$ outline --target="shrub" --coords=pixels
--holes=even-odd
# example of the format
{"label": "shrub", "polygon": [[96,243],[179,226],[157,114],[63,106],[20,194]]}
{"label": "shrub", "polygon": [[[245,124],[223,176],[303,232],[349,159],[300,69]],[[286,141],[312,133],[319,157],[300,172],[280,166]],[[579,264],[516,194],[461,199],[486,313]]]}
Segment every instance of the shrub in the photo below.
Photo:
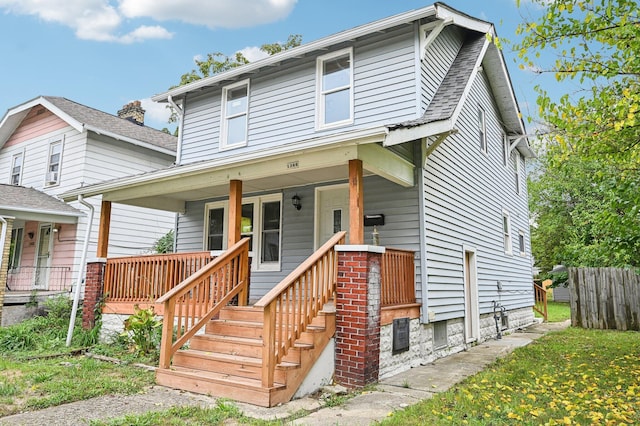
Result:
{"label": "shrub", "polygon": [[136,304],[134,314],[127,318],[124,323],[124,331],[120,334],[129,338],[131,342],[132,348],[138,355],[143,356],[151,355],[155,359],[159,359],[159,350],[162,334],[162,321],[157,319],[154,310],[153,305],[146,309],[142,309]]}

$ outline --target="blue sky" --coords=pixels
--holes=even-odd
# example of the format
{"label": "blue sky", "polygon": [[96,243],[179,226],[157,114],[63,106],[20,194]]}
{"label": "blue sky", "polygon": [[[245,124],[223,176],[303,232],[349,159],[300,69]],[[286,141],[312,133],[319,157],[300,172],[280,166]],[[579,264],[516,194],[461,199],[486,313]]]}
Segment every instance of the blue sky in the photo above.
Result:
{"label": "blue sky", "polygon": [[[250,59],[256,47],[262,44],[286,40],[289,34],[300,34],[306,42],[395,14],[431,5],[430,1],[404,0],[181,0],[47,0],[0,0],[0,118],[9,109],[40,95],[61,96],[113,114],[131,100],[141,100],[147,110],[146,124],[159,128],[166,126],[165,106],[155,107],[148,100],[151,95],[163,92],[179,81],[180,76],[194,68],[193,58],[212,52],[230,54],[243,49]],[[525,5],[518,9],[514,0],[448,0],[446,4],[474,17],[493,22],[500,37],[516,41],[515,28],[523,20],[522,15],[534,15],[540,11],[523,1]],[[536,116],[534,84],[545,85],[550,79],[518,68],[510,52],[504,51],[517,97],[523,114]]]}

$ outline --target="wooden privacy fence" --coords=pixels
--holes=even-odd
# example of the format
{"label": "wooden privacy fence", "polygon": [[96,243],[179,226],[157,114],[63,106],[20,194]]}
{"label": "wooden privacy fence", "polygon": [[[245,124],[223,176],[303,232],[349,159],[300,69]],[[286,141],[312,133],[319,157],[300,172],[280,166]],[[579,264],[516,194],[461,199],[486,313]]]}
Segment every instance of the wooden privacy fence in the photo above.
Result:
{"label": "wooden privacy fence", "polygon": [[570,296],[572,326],[597,329],[633,330],[640,331],[640,275],[634,271],[614,268],[569,268]]}

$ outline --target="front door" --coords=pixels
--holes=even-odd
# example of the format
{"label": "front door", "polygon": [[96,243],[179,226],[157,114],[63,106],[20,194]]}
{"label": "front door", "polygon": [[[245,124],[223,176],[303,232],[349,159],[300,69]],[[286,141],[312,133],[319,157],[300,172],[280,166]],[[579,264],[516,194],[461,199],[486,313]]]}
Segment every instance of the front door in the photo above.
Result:
{"label": "front door", "polygon": [[315,248],[317,249],[336,233],[342,231],[348,231],[349,223],[349,190],[348,185],[340,185],[316,189],[316,203],[317,207],[316,218],[316,229]]}
{"label": "front door", "polygon": [[39,233],[36,257],[36,267],[34,277],[34,289],[48,289],[49,271],[51,264],[51,252],[53,240],[51,238],[51,231],[52,229],[51,224],[41,224],[39,228]]}

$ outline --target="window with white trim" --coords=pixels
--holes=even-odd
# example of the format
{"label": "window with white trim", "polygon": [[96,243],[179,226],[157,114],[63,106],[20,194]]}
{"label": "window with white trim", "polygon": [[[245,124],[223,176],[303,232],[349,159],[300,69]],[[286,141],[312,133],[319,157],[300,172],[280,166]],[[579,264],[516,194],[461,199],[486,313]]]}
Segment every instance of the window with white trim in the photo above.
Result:
{"label": "window with white trim", "polygon": [[521,191],[520,176],[521,172],[521,168],[520,164],[521,156],[519,152],[515,150],[514,162],[515,186],[516,190],[516,194],[520,195]]}
{"label": "window with white trim", "polygon": [[506,167],[508,166],[508,161],[510,153],[509,151],[510,147],[510,144],[507,136],[506,133],[503,133],[502,154],[503,166]]}
{"label": "window with white trim", "polygon": [[321,56],[317,60],[317,128],[332,127],[352,123],[353,119],[353,53],[351,48]]}
{"label": "window with white trim", "polygon": [[526,256],[525,241],[525,232],[522,230],[520,230],[519,233],[519,239],[518,237],[519,245],[519,251],[521,256]]}
{"label": "window with white trim", "polygon": [[21,183],[22,172],[23,164],[23,153],[21,152],[14,155],[12,159],[11,178],[11,185],[20,185]]}
{"label": "window with white trim", "polygon": [[9,254],[8,264],[8,268],[10,271],[20,267],[21,255],[22,251],[24,228],[16,228],[12,229],[11,236]]}
{"label": "window with white trim", "polygon": [[487,153],[487,146],[486,123],[486,117],[485,110],[479,106],[478,109],[478,128],[479,142],[480,148],[482,152]]}
{"label": "window with white trim", "polygon": [[[242,238],[248,237],[250,239],[249,248],[252,259],[252,269],[257,270],[280,270],[282,216],[281,212],[282,200],[281,194],[268,195],[243,199],[241,211],[241,234]],[[225,250],[227,246],[228,224],[228,201],[208,203],[205,208],[205,249],[210,251]]]}
{"label": "window with white trim", "polygon": [[505,253],[511,255],[512,253],[511,231],[510,216],[507,211],[503,210],[502,215],[502,223],[503,235],[504,249]]}
{"label": "window with white trim", "polygon": [[62,158],[62,140],[58,140],[51,143],[49,147],[48,163],[47,170],[45,177],[45,185],[58,185],[60,178],[60,169]]}
{"label": "window with white trim", "polygon": [[248,121],[249,89],[249,80],[245,80],[226,87],[222,91],[221,133],[220,144],[221,149],[228,149],[247,145]]}

